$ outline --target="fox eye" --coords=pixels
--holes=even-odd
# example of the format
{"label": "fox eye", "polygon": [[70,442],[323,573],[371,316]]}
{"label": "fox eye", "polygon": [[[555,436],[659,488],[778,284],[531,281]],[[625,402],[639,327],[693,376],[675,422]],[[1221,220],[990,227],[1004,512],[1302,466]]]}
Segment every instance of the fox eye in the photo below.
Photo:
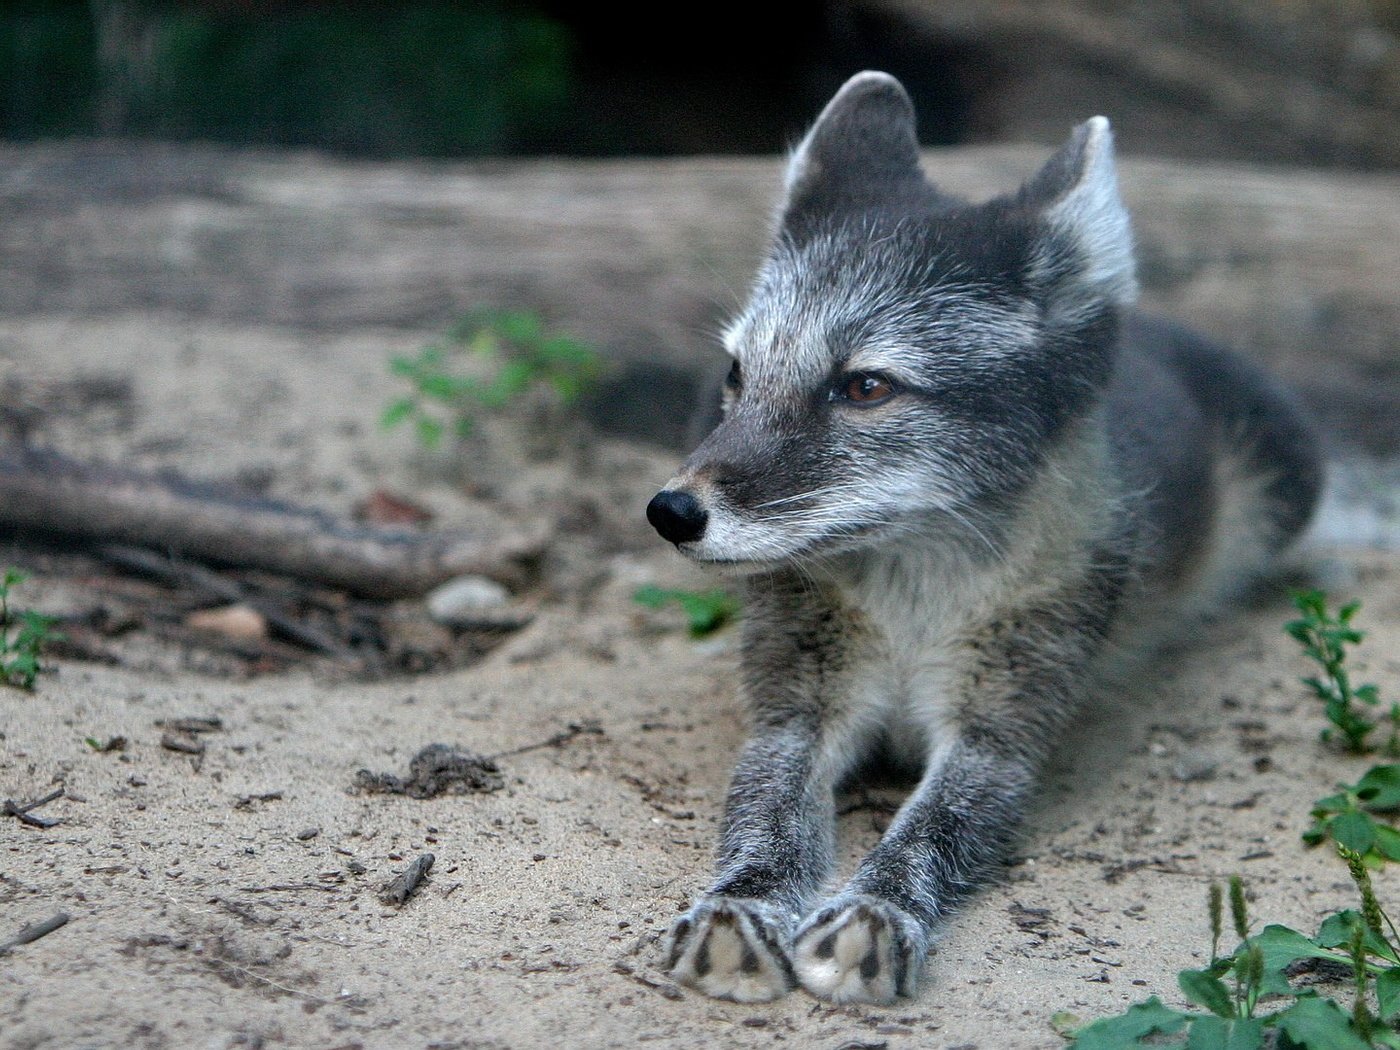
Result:
{"label": "fox eye", "polygon": [[831,394],[832,400],[841,400],[864,406],[871,406],[885,402],[894,396],[898,391],[893,381],[880,373],[857,372],[844,375],[838,380]]}
{"label": "fox eye", "polygon": [[737,391],[742,385],[741,367],[737,359],[732,362],[731,367],[724,381],[724,386],[731,391]]}

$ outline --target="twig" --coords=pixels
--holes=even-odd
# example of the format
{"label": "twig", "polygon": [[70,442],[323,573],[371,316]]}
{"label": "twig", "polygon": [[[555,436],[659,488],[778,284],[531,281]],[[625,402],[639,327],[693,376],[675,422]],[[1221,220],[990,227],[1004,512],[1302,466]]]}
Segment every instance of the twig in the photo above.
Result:
{"label": "twig", "polygon": [[67,924],[70,920],[70,915],[65,912],[59,912],[48,919],[22,927],[18,933],[8,941],[0,944],[0,956],[7,954],[17,947],[37,940],[57,930]]}
{"label": "twig", "polygon": [[433,866],[436,857],[430,853],[425,853],[415,859],[403,871],[386,885],[380,896],[381,902],[401,907],[418,887]]}
{"label": "twig", "polygon": [[0,812],[7,816],[12,816],[29,826],[46,829],[61,823],[61,819],[35,816],[31,811],[47,804],[63,796],[65,792],[61,787],[40,798],[24,803],[18,803],[11,799],[6,799],[0,807]]}
{"label": "twig", "polygon": [[251,595],[247,588],[200,566],[138,548],[108,543],[98,548],[99,555],[109,562],[172,583],[191,587],[219,600],[248,606],[264,617],[270,627],[287,638],[307,648],[344,659],[355,659],[357,654],[323,631],[288,616],[270,602]]}
{"label": "twig", "polygon": [[501,758],[513,756],[548,747],[560,747],[583,735],[605,735],[602,727],[598,722],[589,721],[580,723],[570,723],[566,729],[544,740],[499,752],[488,757],[491,762]]}
{"label": "twig", "polygon": [[239,887],[242,892],[258,893],[267,892],[294,892],[308,890],[327,892],[337,892],[340,888],[339,886],[308,882],[297,883],[275,884],[263,886],[249,886]]}

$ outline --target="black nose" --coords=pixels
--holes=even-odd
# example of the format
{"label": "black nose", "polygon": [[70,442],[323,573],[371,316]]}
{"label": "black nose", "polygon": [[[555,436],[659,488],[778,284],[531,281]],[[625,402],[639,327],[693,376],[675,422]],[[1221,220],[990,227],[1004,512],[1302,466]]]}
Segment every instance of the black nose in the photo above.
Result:
{"label": "black nose", "polygon": [[709,517],[697,500],[687,492],[679,490],[663,490],[653,497],[646,510],[648,520],[663,538],[675,544],[696,540],[703,534]]}

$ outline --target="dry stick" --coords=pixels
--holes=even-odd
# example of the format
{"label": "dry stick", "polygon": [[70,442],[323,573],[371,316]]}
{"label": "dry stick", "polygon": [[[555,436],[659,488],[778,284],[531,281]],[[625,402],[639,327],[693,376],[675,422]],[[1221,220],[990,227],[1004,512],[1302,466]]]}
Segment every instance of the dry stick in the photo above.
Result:
{"label": "dry stick", "polygon": [[42,797],[25,803],[18,803],[11,799],[6,799],[0,807],[0,811],[3,815],[16,817],[23,823],[33,827],[45,829],[50,828],[60,823],[60,819],[35,816],[31,811],[64,796],[65,788],[59,788]]}
{"label": "dry stick", "polygon": [[388,884],[379,896],[383,903],[399,906],[403,905],[411,894],[416,890],[435,862],[435,856],[429,852],[419,856]]}
{"label": "dry stick", "polygon": [[512,528],[508,533],[494,536],[454,531],[433,534],[349,526],[314,511],[176,477],[159,477],[109,466],[84,463],[47,450],[0,445],[0,526],[34,528],[112,542],[180,551],[184,556],[258,568],[316,581],[374,598],[417,597],[443,581],[466,573],[481,573],[509,582],[523,582],[529,561],[542,551],[546,537],[539,528]]}
{"label": "dry stick", "polygon": [[271,603],[250,596],[244,587],[204,568],[138,548],[114,544],[106,544],[97,549],[104,559],[123,567],[156,577],[167,582],[193,587],[223,601],[247,605],[260,613],[275,630],[311,649],[346,659],[354,659],[356,654],[328,634],[283,614]]}
{"label": "dry stick", "polygon": [[35,941],[55,931],[65,925],[70,921],[69,913],[59,912],[48,919],[22,927],[18,933],[8,941],[0,944],[0,955],[8,954],[13,948]]}
{"label": "dry stick", "polygon": [[549,747],[559,748],[582,735],[605,735],[601,725],[591,722],[583,723],[570,723],[566,730],[555,734],[546,739],[486,756],[487,760],[493,762],[501,758],[514,756]]}

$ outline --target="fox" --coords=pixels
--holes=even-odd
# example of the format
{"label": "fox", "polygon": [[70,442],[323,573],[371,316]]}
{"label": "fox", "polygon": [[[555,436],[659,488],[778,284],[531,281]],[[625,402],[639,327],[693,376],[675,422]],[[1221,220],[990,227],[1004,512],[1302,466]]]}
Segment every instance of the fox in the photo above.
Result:
{"label": "fox", "polygon": [[[886,1004],[915,994],[936,934],[1007,856],[1046,760],[1094,688],[1130,659],[1264,577],[1309,524],[1324,480],[1319,439],[1299,401],[1260,368],[1180,324],[1137,312],[1133,233],[1118,187],[1109,121],[1092,117],[1017,191],[973,204],[940,191],[922,171],[912,103],[898,80],[864,71],[841,87],[789,157],[771,243],[747,304],[722,335],[731,362],[718,423],[646,507],[648,521],[683,556],[743,580],[739,681],[751,725],[724,802],[714,881],[674,923],[663,951],[673,978],[713,997],[744,1002],[772,1001],[799,987],[828,1002]],[[875,762],[910,773],[915,785],[876,845],[837,892],[822,892],[832,874],[838,788]]]}

